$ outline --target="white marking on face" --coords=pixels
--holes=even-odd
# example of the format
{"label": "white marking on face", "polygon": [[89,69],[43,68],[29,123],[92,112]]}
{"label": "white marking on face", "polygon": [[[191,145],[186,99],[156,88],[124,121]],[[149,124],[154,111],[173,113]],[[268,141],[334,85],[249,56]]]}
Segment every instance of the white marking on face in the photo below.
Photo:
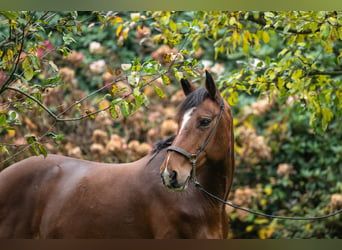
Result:
{"label": "white marking on face", "polygon": [[163,177],[165,184],[167,184],[168,186],[169,182],[169,174],[170,176],[168,169],[167,170],[169,159],[170,159],[170,155],[168,155],[165,166],[165,168],[162,174],[163,176]]}
{"label": "white marking on face", "polygon": [[[181,127],[178,134],[181,134],[182,130],[183,130],[190,119],[193,111],[197,108],[194,107],[192,108],[191,108],[185,112],[182,120]],[[171,157],[170,154],[168,154],[165,165],[165,168],[162,174],[163,176],[164,181],[166,185],[169,185],[170,183],[169,176],[170,178],[170,173],[168,170],[168,166],[170,158]],[[184,188],[185,187],[180,188],[183,190]]]}
{"label": "white marking on face", "polygon": [[164,172],[164,173],[169,174],[169,173],[167,169],[170,157],[170,155],[168,155],[166,162],[166,166]]}
{"label": "white marking on face", "polygon": [[180,135],[182,131],[190,119],[193,111],[197,108],[193,107],[186,111],[183,117],[183,118],[180,130],[179,129],[179,133]]}

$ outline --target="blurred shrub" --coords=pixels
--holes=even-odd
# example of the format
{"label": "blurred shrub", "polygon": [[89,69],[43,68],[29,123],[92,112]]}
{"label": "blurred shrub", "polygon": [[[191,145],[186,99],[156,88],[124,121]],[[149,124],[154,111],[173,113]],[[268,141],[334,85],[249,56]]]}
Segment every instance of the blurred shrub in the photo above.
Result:
{"label": "blurred shrub", "polygon": [[[241,204],[253,209],[276,215],[303,217],[321,216],[340,209],[339,201],[342,190],[342,181],[341,177],[342,171],[341,123],[337,120],[332,122],[325,133],[320,135],[313,132],[309,125],[309,114],[303,111],[303,107],[299,103],[294,103],[289,100],[283,104],[278,104],[270,102],[266,112],[252,112],[258,104],[264,104],[263,99],[246,105],[239,106],[236,110],[237,127],[236,131],[237,151],[237,167],[234,180],[236,189],[231,195],[234,201],[239,200],[241,185],[253,189],[255,194],[251,197],[252,201],[247,204]],[[240,238],[340,238],[342,230],[342,214],[327,219],[314,221],[298,221],[272,220],[252,215],[241,217],[237,210],[230,214],[232,232],[229,237]],[[263,143],[246,154],[244,147],[250,144],[254,145],[253,140],[261,136]],[[246,138],[246,130],[251,132]],[[247,100],[240,100],[246,103],[251,102]]]}

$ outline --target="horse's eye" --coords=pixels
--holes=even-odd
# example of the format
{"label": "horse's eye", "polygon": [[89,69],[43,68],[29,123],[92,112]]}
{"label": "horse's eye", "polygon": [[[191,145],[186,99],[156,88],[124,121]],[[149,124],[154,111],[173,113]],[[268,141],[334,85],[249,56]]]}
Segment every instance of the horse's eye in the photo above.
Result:
{"label": "horse's eye", "polygon": [[205,127],[209,126],[212,120],[209,118],[204,118],[200,120],[200,125],[201,127]]}

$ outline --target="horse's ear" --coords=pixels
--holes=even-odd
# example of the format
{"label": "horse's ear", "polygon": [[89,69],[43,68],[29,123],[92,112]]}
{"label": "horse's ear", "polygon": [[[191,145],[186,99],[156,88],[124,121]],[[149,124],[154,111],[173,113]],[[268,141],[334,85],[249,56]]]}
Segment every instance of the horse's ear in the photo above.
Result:
{"label": "horse's ear", "polygon": [[189,81],[183,78],[181,80],[181,84],[185,95],[187,96],[188,95],[193,91],[194,91],[194,87],[189,83]]}
{"label": "horse's ear", "polygon": [[206,88],[208,92],[211,99],[215,100],[217,96],[217,91],[218,91],[215,83],[210,73],[207,70],[205,71],[206,75],[206,83],[205,81]]}

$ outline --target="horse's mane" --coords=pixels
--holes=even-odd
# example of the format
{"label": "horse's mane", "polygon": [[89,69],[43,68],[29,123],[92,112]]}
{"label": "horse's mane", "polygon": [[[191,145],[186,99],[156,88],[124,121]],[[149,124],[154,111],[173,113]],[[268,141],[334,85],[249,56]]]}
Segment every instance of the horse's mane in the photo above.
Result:
{"label": "horse's mane", "polygon": [[200,88],[190,93],[186,98],[180,105],[178,109],[177,117],[177,121],[178,120],[183,116],[185,112],[191,108],[195,107],[201,104],[205,99],[209,98],[209,94],[205,88]]}
{"label": "horse's mane", "polygon": [[166,148],[171,145],[174,139],[175,139],[175,135],[174,135],[172,136],[171,136],[165,139],[166,140],[158,141],[158,142],[154,144],[154,147],[151,153],[154,154],[158,153],[162,150]]}

